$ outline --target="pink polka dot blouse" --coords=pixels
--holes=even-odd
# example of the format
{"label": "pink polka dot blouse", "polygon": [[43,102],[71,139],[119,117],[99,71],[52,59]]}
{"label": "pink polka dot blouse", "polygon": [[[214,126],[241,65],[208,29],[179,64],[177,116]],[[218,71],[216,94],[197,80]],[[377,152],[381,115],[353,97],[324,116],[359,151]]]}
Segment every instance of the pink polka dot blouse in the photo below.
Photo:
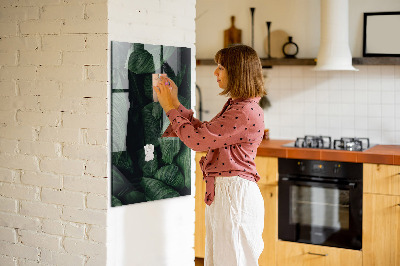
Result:
{"label": "pink polka dot blouse", "polygon": [[216,115],[212,120],[203,122],[193,117],[193,112],[180,105],[178,109],[172,109],[166,114],[171,123],[162,136],[163,137],[178,137],[190,148],[195,151],[207,151],[207,155],[202,157],[200,161],[200,165],[206,185],[205,203],[209,205],[213,202],[215,194],[214,187],[215,176],[239,176],[248,180],[256,182],[260,179],[254,161],[258,147],[262,141],[265,127],[263,110],[258,104],[260,97],[244,99],[228,99],[221,112]]}

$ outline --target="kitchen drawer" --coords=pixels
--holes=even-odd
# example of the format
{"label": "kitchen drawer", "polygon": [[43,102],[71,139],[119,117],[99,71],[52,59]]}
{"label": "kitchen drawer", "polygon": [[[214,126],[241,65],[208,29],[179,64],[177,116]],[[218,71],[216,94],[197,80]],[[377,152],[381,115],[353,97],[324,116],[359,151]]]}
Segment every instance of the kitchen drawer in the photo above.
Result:
{"label": "kitchen drawer", "polygon": [[400,195],[400,166],[395,165],[373,164],[363,164],[363,193],[371,193],[391,195]]}
{"label": "kitchen drawer", "polygon": [[277,266],[326,266],[362,266],[362,252],[357,250],[344,249],[338,248],[306,244],[283,241],[278,241],[277,256]]}

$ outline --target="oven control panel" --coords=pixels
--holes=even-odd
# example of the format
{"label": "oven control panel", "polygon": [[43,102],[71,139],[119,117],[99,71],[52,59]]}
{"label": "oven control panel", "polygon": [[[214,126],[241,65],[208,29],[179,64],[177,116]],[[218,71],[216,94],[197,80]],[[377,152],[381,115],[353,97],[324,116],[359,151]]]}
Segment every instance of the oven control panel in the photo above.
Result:
{"label": "oven control panel", "polygon": [[279,174],[283,174],[296,176],[297,175],[322,177],[335,178],[347,178],[362,179],[362,164],[360,163],[339,162],[335,161],[309,160],[297,159],[291,159],[279,158],[278,163],[278,170]]}

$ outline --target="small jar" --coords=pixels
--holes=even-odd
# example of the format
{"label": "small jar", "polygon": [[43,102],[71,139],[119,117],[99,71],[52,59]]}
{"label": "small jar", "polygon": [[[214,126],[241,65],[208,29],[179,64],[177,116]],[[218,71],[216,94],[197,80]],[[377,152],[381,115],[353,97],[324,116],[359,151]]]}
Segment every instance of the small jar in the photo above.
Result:
{"label": "small jar", "polygon": [[265,129],[264,132],[264,138],[265,140],[269,140],[269,129]]}

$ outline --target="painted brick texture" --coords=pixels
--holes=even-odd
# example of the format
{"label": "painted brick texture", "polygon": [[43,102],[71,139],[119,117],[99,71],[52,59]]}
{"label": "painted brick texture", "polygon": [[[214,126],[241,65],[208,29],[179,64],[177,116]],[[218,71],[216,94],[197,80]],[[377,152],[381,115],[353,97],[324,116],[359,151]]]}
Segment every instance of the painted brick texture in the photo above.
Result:
{"label": "painted brick texture", "polygon": [[106,221],[108,194],[106,174],[107,150],[107,125],[108,13],[107,0],[81,0],[77,1],[55,0],[1,0],[0,5],[0,192],[0,265],[97,265],[106,265]]}

